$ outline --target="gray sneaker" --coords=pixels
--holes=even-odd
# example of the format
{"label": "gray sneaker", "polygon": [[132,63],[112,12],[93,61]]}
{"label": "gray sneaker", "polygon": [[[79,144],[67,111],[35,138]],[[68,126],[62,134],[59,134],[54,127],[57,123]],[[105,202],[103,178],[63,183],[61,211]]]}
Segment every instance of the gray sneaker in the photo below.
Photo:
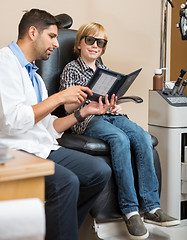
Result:
{"label": "gray sneaker", "polygon": [[167,214],[162,211],[162,209],[158,209],[154,214],[148,213],[144,213],[144,222],[154,224],[161,226],[173,226],[178,225],[180,224],[180,220],[177,219],[167,215]]}
{"label": "gray sneaker", "polygon": [[148,230],[146,229],[144,224],[141,219],[140,215],[135,215],[131,216],[128,220],[124,214],[123,216],[124,220],[125,220],[128,231],[129,234],[131,239],[138,240],[142,240],[148,238],[149,234]]}

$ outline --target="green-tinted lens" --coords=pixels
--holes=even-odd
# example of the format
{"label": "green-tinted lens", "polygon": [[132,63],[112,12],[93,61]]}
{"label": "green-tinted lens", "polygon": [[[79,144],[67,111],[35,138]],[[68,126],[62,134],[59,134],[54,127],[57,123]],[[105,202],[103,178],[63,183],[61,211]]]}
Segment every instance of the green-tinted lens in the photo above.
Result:
{"label": "green-tinted lens", "polygon": [[107,41],[104,39],[97,39],[97,43],[98,47],[103,48],[106,46]]}
{"label": "green-tinted lens", "polygon": [[96,40],[94,37],[90,36],[85,36],[85,43],[88,45],[93,45]]}

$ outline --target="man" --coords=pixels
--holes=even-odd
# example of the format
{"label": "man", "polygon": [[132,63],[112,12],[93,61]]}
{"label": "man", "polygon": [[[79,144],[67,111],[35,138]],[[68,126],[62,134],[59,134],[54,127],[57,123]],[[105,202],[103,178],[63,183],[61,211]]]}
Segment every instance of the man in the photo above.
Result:
{"label": "man", "polygon": [[[22,150],[40,157],[51,159],[55,162],[55,174],[46,177],[46,239],[55,240],[78,240],[78,230],[93,204],[109,179],[111,171],[107,164],[92,156],[58,146],[56,139],[60,137],[64,131],[79,121],[79,116],[72,114],[63,118],[57,118],[50,113],[60,105],[71,103],[78,104],[83,103],[86,99],[87,93],[92,94],[91,90],[86,87],[75,86],[63,91],[48,97],[46,89],[42,79],[36,72],[37,68],[33,62],[40,59],[47,60],[52,53],[58,46],[58,28],[59,24],[55,17],[45,11],[37,9],[33,9],[24,14],[19,25],[17,43],[13,42],[7,47],[0,49],[0,141],[12,148],[18,150]],[[100,99],[99,103],[94,103],[82,109],[80,113],[82,117],[86,117],[91,114],[102,114],[115,104],[115,97],[109,102],[106,96],[106,104],[104,105]]]}

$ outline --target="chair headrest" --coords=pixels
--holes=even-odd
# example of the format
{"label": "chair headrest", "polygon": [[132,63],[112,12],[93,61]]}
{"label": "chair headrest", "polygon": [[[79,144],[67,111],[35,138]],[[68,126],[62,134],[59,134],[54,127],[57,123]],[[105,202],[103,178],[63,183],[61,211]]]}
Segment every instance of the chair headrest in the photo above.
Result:
{"label": "chair headrest", "polygon": [[73,19],[68,15],[64,13],[62,14],[60,14],[55,16],[60,23],[60,28],[70,28],[71,27],[73,23]]}

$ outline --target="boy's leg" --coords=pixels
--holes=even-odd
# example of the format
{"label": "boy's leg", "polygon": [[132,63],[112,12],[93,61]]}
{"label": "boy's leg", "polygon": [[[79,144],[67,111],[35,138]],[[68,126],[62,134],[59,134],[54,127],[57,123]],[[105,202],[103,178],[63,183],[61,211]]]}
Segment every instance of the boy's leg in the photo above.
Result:
{"label": "boy's leg", "polygon": [[130,145],[133,152],[134,157],[134,161],[137,171],[138,188],[139,192],[138,193],[140,197],[141,203],[141,207],[144,211],[148,212],[156,208],[160,207],[159,193],[158,191],[159,187],[157,177],[155,172],[153,154],[153,150],[151,137],[149,133],[135,123],[125,117],[119,116],[113,118],[113,124],[121,129],[128,137],[130,141]]}
{"label": "boy's leg", "polygon": [[84,134],[90,136],[101,139],[109,143],[110,145],[112,161],[112,165],[116,181],[118,188],[118,199],[120,208],[123,213],[127,213],[135,211],[138,211],[138,201],[134,184],[134,179],[131,162],[130,142],[127,135],[121,130],[110,122],[107,120],[111,117],[103,116],[95,116],[88,125],[86,130]]}
{"label": "boy's leg", "polygon": [[[131,148],[129,139],[125,132],[110,122],[113,118],[106,116],[97,116],[92,119],[88,125],[85,135],[95,137],[107,141],[110,145],[112,160],[112,165],[115,176],[118,189],[118,199],[120,208],[123,214],[124,219],[126,223],[127,228],[130,235],[133,239],[146,239],[149,234],[142,221],[138,212],[139,210],[139,206],[135,188],[134,183],[134,179],[131,162]],[[131,217],[127,218],[127,214],[133,214]]]}

